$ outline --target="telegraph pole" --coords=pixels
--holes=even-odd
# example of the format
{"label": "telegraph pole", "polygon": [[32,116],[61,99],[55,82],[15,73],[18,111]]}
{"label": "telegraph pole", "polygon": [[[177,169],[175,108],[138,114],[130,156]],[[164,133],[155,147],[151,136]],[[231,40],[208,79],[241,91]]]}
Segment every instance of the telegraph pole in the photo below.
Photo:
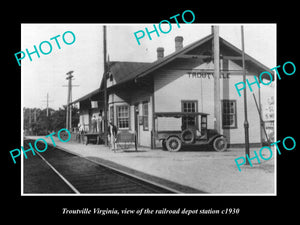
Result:
{"label": "telegraph pole", "polygon": [[49,130],[50,121],[49,114],[49,95],[47,92],[46,100],[43,101],[44,103],[46,101],[46,117],[47,131]]}
{"label": "telegraph pole", "polygon": [[70,84],[69,87],[69,129],[67,129],[71,131],[72,127],[72,105],[70,104],[72,101],[72,79],[69,79]]}
{"label": "telegraph pole", "polygon": [[67,100],[66,117],[66,129],[70,130],[72,127],[72,108],[70,104],[72,100],[72,86],[79,86],[77,85],[72,85],[72,78],[75,77],[71,74],[75,71],[68,71],[70,72],[66,73],[67,76],[66,80],[68,80],[68,95]]}
{"label": "telegraph pole", "polygon": [[72,127],[72,106],[70,104],[72,101],[72,87],[78,86],[80,85],[72,85],[72,81],[74,76],[71,74],[75,71],[68,71],[70,72],[66,73],[67,77],[66,80],[68,80],[68,85],[63,85],[63,87],[68,87],[67,105],[66,110],[66,129],[70,130]]}
{"label": "telegraph pole", "polygon": [[32,112],[30,107],[29,110],[29,135],[32,135]]}
{"label": "telegraph pole", "polygon": [[67,78],[66,78],[68,81],[68,90],[67,101],[66,116],[66,129],[70,130],[68,129],[70,128],[69,124],[70,126],[69,121],[69,111],[70,95],[71,87],[72,83],[71,85],[73,74],[72,76],[73,71],[69,71],[69,72],[65,74],[67,74]]}
{"label": "telegraph pole", "polygon": [[[249,157],[250,159],[249,144],[249,125],[247,115],[247,92],[245,87],[244,90],[244,121],[245,139],[245,155]],[[242,55],[243,73],[243,81],[246,85],[246,78],[245,61],[244,43],[244,29],[242,25],[241,27],[241,35],[242,51]],[[249,165],[249,163],[247,159],[246,161],[246,165]]]}
{"label": "telegraph pole", "polygon": [[46,114],[48,118],[49,115],[49,102],[52,102],[50,101],[49,100],[49,95],[47,92],[46,100],[42,101],[45,102],[46,102]]}
{"label": "telegraph pole", "polygon": [[49,115],[49,94],[47,92],[47,101],[46,99],[47,103],[47,108],[46,110],[47,114],[47,118]]}
{"label": "telegraph pole", "polygon": [[108,127],[107,114],[107,64],[106,57],[107,53],[106,44],[106,27],[104,24],[103,29],[103,47],[104,65],[104,72],[103,76],[104,82],[104,120],[103,118],[104,126],[104,138],[105,146],[108,146],[108,142],[107,138],[108,130],[107,132]]}
{"label": "telegraph pole", "polygon": [[32,115],[31,108],[29,108],[29,124],[31,128],[32,120]]}
{"label": "telegraph pole", "polygon": [[220,105],[220,55],[219,36],[219,26],[214,26],[212,27],[213,35],[213,48],[214,68],[214,129],[216,129],[219,133],[221,132],[220,125],[221,121],[220,118],[221,114]]}

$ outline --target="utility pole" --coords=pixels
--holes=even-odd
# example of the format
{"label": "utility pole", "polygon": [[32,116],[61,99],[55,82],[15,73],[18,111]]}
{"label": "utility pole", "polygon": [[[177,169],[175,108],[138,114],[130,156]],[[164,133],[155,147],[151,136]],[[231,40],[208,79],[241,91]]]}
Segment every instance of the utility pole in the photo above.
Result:
{"label": "utility pole", "polygon": [[70,82],[69,87],[69,106],[68,104],[69,108],[69,129],[67,129],[71,131],[72,129],[72,105],[70,104],[72,101],[72,79],[73,78],[69,79],[69,84]]}
{"label": "utility pole", "polygon": [[[46,118],[47,132],[49,129],[50,124],[49,111],[49,95],[47,92],[46,101]],[[45,101],[46,100],[42,101],[45,102]]]}
{"label": "utility pole", "polygon": [[221,121],[220,116],[221,118],[220,101],[220,55],[219,36],[219,26],[214,26],[212,27],[213,35],[213,48],[214,68],[214,129],[216,129],[219,133],[221,132],[220,125]]}
{"label": "utility pole", "polygon": [[31,127],[32,121],[32,115],[31,108],[27,109],[29,110],[29,127]]}
{"label": "utility pole", "polygon": [[50,101],[49,100],[49,95],[47,92],[46,100],[43,100],[43,102],[46,102],[46,114],[48,118],[49,115],[49,102],[52,102]]}
{"label": "utility pole", "polygon": [[[249,157],[250,159],[249,144],[249,125],[247,115],[247,92],[245,87],[244,90],[244,121],[245,139],[245,155]],[[242,51],[242,55],[243,73],[243,82],[246,83],[246,77],[245,60],[244,43],[244,29],[242,25],[241,27],[241,35]],[[249,165],[249,163],[247,159],[246,161],[246,165]]]}
{"label": "utility pole", "polygon": [[36,124],[37,120],[37,109],[36,108],[32,109],[34,110],[34,121]]}
{"label": "utility pole", "polygon": [[47,92],[47,101],[46,99],[47,103],[47,108],[46,110],[47,114],[47,118],[49,115],[49,94]]}
{"label": "utility pole", "polygon": [[[72,101],[72,87],[76,86],[80,86],[78,85],[72,85],[72,81],[74,76],[71,74],[75,71],[68,71],[70,72],[66,73],[67,77],[66,80],[68,80],[68,86],[67,84],[68,90],[67,104],[66,113],[66,129],[71,130],[72,128],[72,106],[70,104]],[[66,85],[62,85],[65,87],[66,87]]]}
{"label": "utility pole", "polygon": [[[33,118],[35,124],[37,121],[37,109],[36,108],[32,109],[34,110],[34,116],[33,114],[34,117]],[[37,134],[35,131],[35,136],[37,136]]]}
{"label": "utility pole", "polygon": [[71,88],[72,82],[71,84],[72,80],[73,74],[72,76],[73,71],[68,71],[70,72],[66,73],[67,74],[67,78],[66,78],[68,81],[68,90],[67,101],[66,116],[66,129],[70,130],[68,129],[70,128],[69,124],[70,126],[69,121],[69,113],[70,115],[69,111],[70,95]]}
{"label": "utility pole", "polygon": [[32,135],[32,112],[30,107],[29,110],[29,135]]}
{"label": "utility pole", "polygon": [[108,127],[107,114],[107,64],[106,57],[107,53],[106,44],[106,27],[104,24],[103,29],[103,48],[104,66],[104,72],[103,76],[104,82],[104,120],[103,118],[104,126],[104,138],[105,146],[108,146],[108,142],[107,138],[108,130],[107,132]]}

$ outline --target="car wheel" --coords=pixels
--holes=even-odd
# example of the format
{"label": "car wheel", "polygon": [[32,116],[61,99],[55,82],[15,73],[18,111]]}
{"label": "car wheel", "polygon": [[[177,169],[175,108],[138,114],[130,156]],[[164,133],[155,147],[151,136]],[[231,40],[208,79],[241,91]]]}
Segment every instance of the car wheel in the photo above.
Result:
{"label": "car wheel", "polygon": [[166,147],[168,151],[175,152],[179,151],[181,149],[182,143],[180,139],[181,138],[175,137],[170,137],[166,142]]}
{"label": "car wheel", "polygon": [[227,141],[224,137],[220,136],[221,137],[217,137],[213,142],[213,147],[215,151],[221,152],[226,150],[227,148]]}

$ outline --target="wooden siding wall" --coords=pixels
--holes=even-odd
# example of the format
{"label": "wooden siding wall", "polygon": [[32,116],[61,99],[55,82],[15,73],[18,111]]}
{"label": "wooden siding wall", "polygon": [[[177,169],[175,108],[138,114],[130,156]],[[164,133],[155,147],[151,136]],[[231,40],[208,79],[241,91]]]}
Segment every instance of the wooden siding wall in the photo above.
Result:
{"label": "wooden siding wall", "polygon": [[152,119],[152,106],[151,102],[152,102],[151,96],[151,92],[144,87],[144,88],[140,87],[140,88],[135,89],[131,96],[132,102],[131,100],[132,109],[131,107],[132,117],[130,118],[133,118],[131,122],[133,129],[134,127],[134,105],[138,105],[139,112],[139,116],[144,116],[143,114],[143,110],[142,108],[143,102],[148,102],[148,118],[149,128],[148,130],[144,130],[142,124],[138,126],[138,141],[139,145],[146,146],[150,147],[151,143],[151,139]]}
{"label": "wooden siding wall", "polygon": [[89,123],[90,125],[89,119],[90,121],[89,115],[89,111],[87,110],[81,110],[79,120],[81,125],[82,124],[84,127],[84,131],[87,131],[88,133],[89,129]]}
{"label": "wooden siding wall", "polygon": [[[208,117],[208,128],[213,130],[214,114],[214,94],[213,77],[207,78],[201,78],[189,76],[187,72],[196,72],[213,69],[213,63],[206,63],[187,69],[187,64],[181,64],[177,62],[176,68],[169,66],[155,72],[154,79],[155,112],[181,111],[181,100],[198,100],[198,111],[211,114]],[[230,74],[230,79],[220,79],[221,96],[221,100],[225,99],[236,100],[237,108],[237,129],[222,129],[221,132],[228,137],[231,144],[236,143],[244,143],[244,129],[243,125],[244,119],[244,113],[243,96],[239,97],[234,85],[238,82],[242,81],[242,73],[239,74],[235,72],[234,74]],[[247,92],[248,98],[248,118],[250,126],[249,130],[250,140],[251,143],[260,143],[260,131],[261,133],[259,117],[252,94],[248,88]],[[163,130],[180,130],[181,120],[174,118],[159,118],[156,124],[158,124],[158,129]],[[222,68],[230,70],[241,71],[241,69],[238,65],[231,61],[227,62],[223,61],[222,64]],[[258,100],[258,88],[254,84],[252,87]],[[250,81],[254,81],[253,75],[248,75],[247,78]]]}
{"label": "wooden siding wall", "polygon": [[150,147],[151,143],[152,118],[152,104],[151,91],[146,87],[137,85],[135,89],[128,89],[125,91],[118,91],[115,93],[109,94],[108,109],[108,118],[110,118],[110,106],[113,105],[114,107],[114,120],[115,118],[114,124],[116,124],[116,106],[126,104],[130,106],[130,125],[129,130],[133,133],[135,129],[134,110],[134,105],[138,105],[139,112],[139,116],[143,116],[143,112],[142,107],[143,102],[149,102],[148,108],[149,118],[148,117],[149,123],[149,129],[144,131],[143,125],[138,125],[138,141],[139,145],[146,146]]}

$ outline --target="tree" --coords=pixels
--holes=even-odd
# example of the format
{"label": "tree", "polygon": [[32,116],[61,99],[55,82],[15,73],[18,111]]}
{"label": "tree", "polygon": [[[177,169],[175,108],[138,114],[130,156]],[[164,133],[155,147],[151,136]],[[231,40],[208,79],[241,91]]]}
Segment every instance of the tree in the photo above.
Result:
{"label": "tree", "polygon": [[[51,113],[50,120],[50,125],[51,131],[57,131],[63,128],[66,128],[66,108],[64,105],[63,108],[59,108],[58,110],[53,111],[53,113]],[[77,127],[77,126],[79,122],[79,109],[76,107],[72,107],[72,127]]]}
{"label": "tree", "polygon": [[[57,110],[51,109],[53,108],[48,108],[48,117],[47,114],[47,109],[31,108],[23,108],[24,129],[25,135],[46,135],[53,132],[57,132],[59,130],[63,128],[65,128],[66,118],[66,108],[64,105],[64,107]],[[72,127],[76,127],[79,122],[79,109],[76,107],[72,107]]]}

